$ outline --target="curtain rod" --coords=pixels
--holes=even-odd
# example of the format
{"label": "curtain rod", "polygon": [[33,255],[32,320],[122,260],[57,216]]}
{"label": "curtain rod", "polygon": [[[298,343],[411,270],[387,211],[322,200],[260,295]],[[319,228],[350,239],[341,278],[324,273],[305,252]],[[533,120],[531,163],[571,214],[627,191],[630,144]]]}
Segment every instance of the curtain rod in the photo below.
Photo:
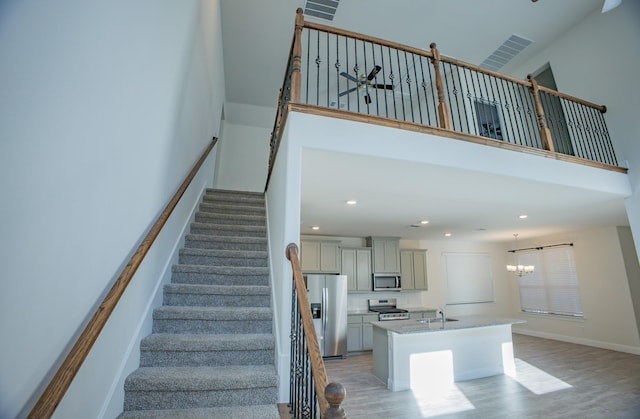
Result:
{"label": "curtain rod", "polygon": [[563,243],[559,244],[556,244],[543,246],[527,248],[516,249],[508,250],[508,252],[514,253],[518,251],[529,250],[541,250],[545,248],[551,247],[566,246],[573,246],[573,243]]}

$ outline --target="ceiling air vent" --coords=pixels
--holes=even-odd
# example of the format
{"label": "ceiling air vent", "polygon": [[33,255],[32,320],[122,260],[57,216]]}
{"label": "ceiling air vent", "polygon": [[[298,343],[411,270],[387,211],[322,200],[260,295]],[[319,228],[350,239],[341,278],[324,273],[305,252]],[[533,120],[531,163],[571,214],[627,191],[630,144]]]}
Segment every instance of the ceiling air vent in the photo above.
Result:
{"label": "ceiling air vent", "polygon": [[486,68],[490,70],[498,71],[501,68],[533,42],[530,40],[517,35],[513,34],[496,50],[480,64],[480,67]]}
{"label": "ceiling air vent", "polygon": [[304,11],[304,15],[311,16],[332,21],[336,12],[337,8],[339,4],[339,0],[307,0],[305,4]]}

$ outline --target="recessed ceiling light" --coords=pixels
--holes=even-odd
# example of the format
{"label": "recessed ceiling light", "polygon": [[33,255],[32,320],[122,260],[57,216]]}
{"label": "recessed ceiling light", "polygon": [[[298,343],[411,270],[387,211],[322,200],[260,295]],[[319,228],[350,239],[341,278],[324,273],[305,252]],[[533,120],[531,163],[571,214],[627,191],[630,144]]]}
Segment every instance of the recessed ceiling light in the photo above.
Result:
{"label": "recessed ceiling light", "polygon": [[427,220],[423,220],[419,222],[421,223],[419,224],[425,225],[429,223],[429,221]]}
{"label": "recessed ceiling light", "polygon": [[311,228],[312,230],[316,230],[316,231],[320,229],[320,227],[318,226],[312,226]]}
{"label": "recessed ceiling light", "polygon": [[520,219],[524,219],[528,218],[528,215],[524,214],[523,214],[519,216]]}
{"label": "recessed ceiling light", "polygon": [[348,205],[356,205],[357,203],[357,201],[355,200],[347,200],[346,203]]}
{"label": "recessed ceiling light", "polygon": [[449,237],[452,236],[452,233],[445,233],[444,235],[445,237]]}

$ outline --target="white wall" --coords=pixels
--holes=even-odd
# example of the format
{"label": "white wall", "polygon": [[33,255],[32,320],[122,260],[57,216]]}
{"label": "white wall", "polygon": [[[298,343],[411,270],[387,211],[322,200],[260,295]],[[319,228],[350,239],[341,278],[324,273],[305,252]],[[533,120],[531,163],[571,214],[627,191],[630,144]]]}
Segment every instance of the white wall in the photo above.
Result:
{"label": "white wall", "polygon": [[597,9],[582,22],[568,31],[564,36],[558,39],[549,47],[517,69],[508,69],[511,74],[522,77],[537,70],[549,62],[559,90],[577,97],[607,106],[607,111],[604,116],[619,161],[627,161],[629,169],[629,177],[634,195],[626,201],[627,211],[635,243],[640,242],[640,141],[638,141],[637,118],[640,108],[640,90],[637,73],[640,66],[640,1],[623,1],[620,6],[607,13],[603,14]]}
{"label": "white wall", "polygon": [[560,235],[537,238],[535,241],[523,240],[519,247],[529,247],[572,242],[580,290],[580,296],[584,314],[584,320],[562,319],[555,317],[521,313],[517,281],[511,282],[511,297],[514,302],[514,316],[526,320],[525,324],[514,325],[514,330],[527,334],[633,353],[640,354],[640,339],[629,284],[624,258],[624,252],[636,252],[629,240],[620,240],[618,227],[612,226]]}
{"label": "white wall", "polygon": [[[3,267],[3,291],[0,295],[0,331],[4,342],[0,359],[0,417],[14,417],[28,411],[90,313],[99,302],[132,251],[218,129],[224,96],[224,84],[218,0],[85,2],[78,0],[64,0],[53,3],[10,0],[2,2],[0,17],[0,139],[0,215],[3,219],[0,243],[0,263]],[[122,358],[129,350],[135,359],[137,333],[149,329],[149,322],[137,322],[155,300],[149,296],[163,278],[167,262],[201,189],[212,182],[213,161],[206,164],[203,175],[189,193],[159,244],[134,280],[135,285],[105,330],[108,339],[100,339],[58,411],[58,417],[113,417],[121,407],[122,391],[119,374],[132,368],[134,362]],[[114,392],[117,406],[109,405],[110,392]]]}
{"label": "white wall", "polygon": [[220,140],[220,151],[215,187],[221,189],[237,190],[263,192],[265,188],[268,164],[270,133],[269,129],[258,127],[234,124],[224,121],[224,133]]}

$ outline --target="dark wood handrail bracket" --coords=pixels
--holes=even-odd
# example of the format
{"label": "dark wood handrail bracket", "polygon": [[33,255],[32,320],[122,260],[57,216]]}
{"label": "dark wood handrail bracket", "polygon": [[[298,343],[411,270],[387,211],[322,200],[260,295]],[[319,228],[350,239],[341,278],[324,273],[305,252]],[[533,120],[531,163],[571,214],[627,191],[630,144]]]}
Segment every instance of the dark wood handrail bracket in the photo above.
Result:
{"label": "dark wood handrail bracket", "polygon": [[338,383],[328,383],[326,373],[312,316],[310,304],[304,281],[299,258],[298,246],[294,243],[290,243],[286,248],[286,256],[290,260],[293,272],[293,280],[299,303],[300,315],[302,319],[304,334],[311,366],[312,377],[315,383],[315,390],[322,418],[329,419],[346,418],[344,411],[340,406],[345,397],[346,392],[343,386]]}
{"label": "dark wood handrail bracket", "polygon": [[92,347],[143,260],[193,179],[217,142],[215,136],[208,145],[185,179],[157,219],[121,272],[108,293],[90,320],[44,391],[27,417],[33,419],[48,418],[52,416],[65,394],[90,351]]}
{"label": "dark wood handrail bracket", "polygon": [[[282,90],[291,92],[289,97],[280,102],[272,135],[266,190],[277,155],[281,137],[288,113],[302,108],[306,111],[324,109],[320,115],[356,121],[371,118],[380,124],[379,118],[390,120],[384,125],[416,131],[414,124],[430,129],[438,128],[444,137],[482,142],[479,138],[489,139],[486,145],[508,148],[515,151],[536,154],[549,158],[625,173],[627,169],[618,165],[605,120],[592,110],[605,114],[607,107],[539,85],[533,77],[522,79],[443,55],[432,42],[427,50],[305,20],[302,9],[297,8],[292,45]],[[360,93],[364,84],[362,76],[372,74],[375,79],[371,93]],[[378,72],[369,74],[373,62]],[[377,89],[391,90],[391,84],[394,95]]]}

